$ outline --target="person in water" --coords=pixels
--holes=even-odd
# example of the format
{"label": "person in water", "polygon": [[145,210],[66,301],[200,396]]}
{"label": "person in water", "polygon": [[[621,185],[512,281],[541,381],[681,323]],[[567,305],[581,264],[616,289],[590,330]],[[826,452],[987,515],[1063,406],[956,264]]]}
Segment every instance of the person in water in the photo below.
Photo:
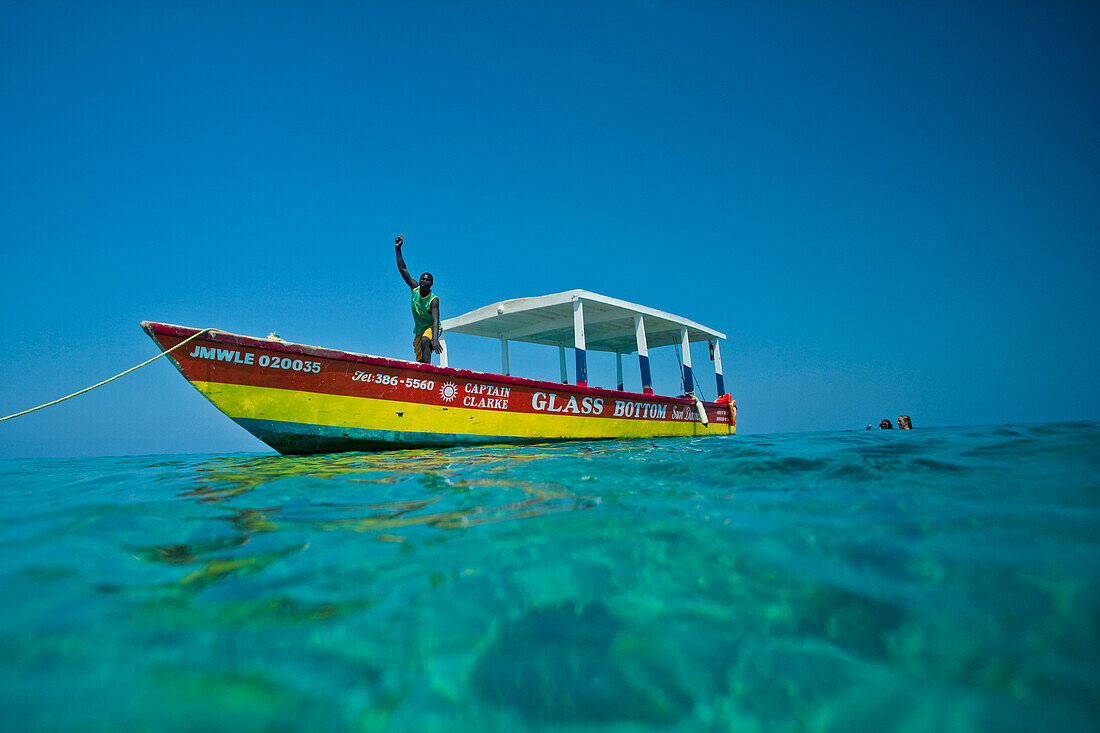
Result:
{"label": "person in water", "polygon": [[898,417],[898,429],[903,430],[912,430],[912,425],[911,420],[909,416],[903,414]]}
{"label": "person in water", "polygon": [[414,335],[413,344],[416,361],[423,363],[431,363],[431,352],[442,353],[442,347],[439,340],[440,330],[439,307],[439,298],[431,291],[435,280],[429,272],[423,272],[418,282],[412,278],[406,266],[402,255],[403,235],[398,235],[395,239],[395,245],[397,268],[408,286],[412,289],[412,311],[414,322]]}
{"label": "person in water", "polygon": [[884,430],[888,430],[893,429],[892,422],[888,419],[883,419],[879,424],[879,428]]}

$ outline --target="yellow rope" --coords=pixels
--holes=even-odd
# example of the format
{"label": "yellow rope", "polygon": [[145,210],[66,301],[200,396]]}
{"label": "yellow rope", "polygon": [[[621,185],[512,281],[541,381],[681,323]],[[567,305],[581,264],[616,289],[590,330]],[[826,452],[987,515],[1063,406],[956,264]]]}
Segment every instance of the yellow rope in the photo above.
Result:
{"label": "yellow rope", "polygon": [[27,414],[64,401],[97,388],[148,364],[165,355],[183,346],[204,333],[216,331],[216,329],[203,329],[171,348],[162,352],[146,361],[106,380],[79,391],[53,401],[1,418],[0,421],[4,421]]}

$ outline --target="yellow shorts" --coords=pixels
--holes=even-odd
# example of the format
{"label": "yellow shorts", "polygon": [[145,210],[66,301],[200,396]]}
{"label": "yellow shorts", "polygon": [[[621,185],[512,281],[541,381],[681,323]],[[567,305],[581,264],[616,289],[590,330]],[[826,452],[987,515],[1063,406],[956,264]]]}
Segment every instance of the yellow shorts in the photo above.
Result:
{"label": "yellow shorts", "polygon": [[415,357],[417,361],[423,361],[423,349],[422,344],[426,343],[430,354],[432,333],[432,328],[430,327],[421,334],[414,335],[413,345]]}

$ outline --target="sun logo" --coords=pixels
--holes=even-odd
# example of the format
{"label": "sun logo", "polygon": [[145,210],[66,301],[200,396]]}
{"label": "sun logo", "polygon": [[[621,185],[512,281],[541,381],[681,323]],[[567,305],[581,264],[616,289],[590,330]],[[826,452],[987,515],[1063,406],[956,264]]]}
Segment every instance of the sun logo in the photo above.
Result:
{"label": "sun logo", "polygon": [[441,390],[441,398],[445,401],[449,402],[455,399],[457,392],[457,387],[453,382],[449,382],[442,385]]}

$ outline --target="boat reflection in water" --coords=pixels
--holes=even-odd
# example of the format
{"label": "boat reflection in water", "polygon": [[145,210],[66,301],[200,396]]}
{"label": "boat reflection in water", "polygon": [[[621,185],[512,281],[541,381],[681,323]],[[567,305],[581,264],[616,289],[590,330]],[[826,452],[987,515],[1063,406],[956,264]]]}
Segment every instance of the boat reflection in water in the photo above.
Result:
{"label": "boat reflection in water", "polygon": [[[549,450],[505,448],[456,451],[406,451],[377,454],[339,454],[323,456],[260,456],[212,458],[195,468],[201,479],[178,496],[196,501],[209,509],[202,518],[203,538],[134,549],[137,556],[144,560],[188,569],[175,582],[176,589],[196,593],[214,583],[258,574],[298,553],[306,551],[321,531],[365,534],[376,543],[396,543],[411,551],[415,543],[441,542],[438,532],[592,508],[599,499],[585,498],[552,481],[519,480],[513,477],[518,466],[561,455]],[[209,538],[211,521],[223,528]],[[367,495],[385,500],[364,502],[359,499]],[[355,540],[356,553],[363,554],[362,541]],[[229,535],[223,533],[226,522],[233,530]]]}

